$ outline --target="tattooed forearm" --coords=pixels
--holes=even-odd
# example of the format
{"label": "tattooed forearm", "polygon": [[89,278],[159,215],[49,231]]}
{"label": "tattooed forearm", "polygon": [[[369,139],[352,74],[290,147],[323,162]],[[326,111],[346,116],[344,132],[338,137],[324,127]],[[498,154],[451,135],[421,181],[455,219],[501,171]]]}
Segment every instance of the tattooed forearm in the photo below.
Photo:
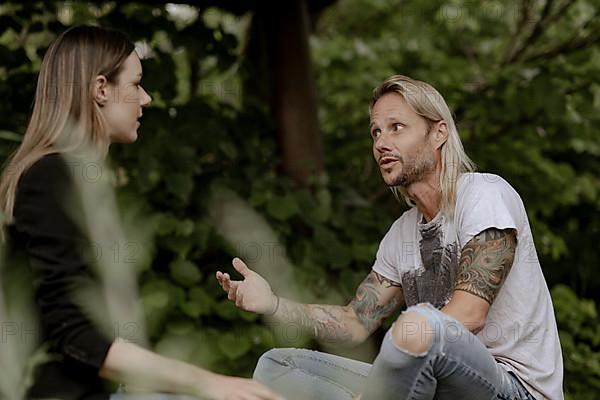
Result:
{"label": "tattooed forearm", "polygon": [[454,289],[466,291],[483,299],[492,304],[512,266],[517,243],[515,231],[511,229],[500,230],[495,228],[490,228],[473,237],[462,249],[456,281]]}
{"label": "tattooed forearm", "polygon": [[384,319],[400,307],[403,302],[402,292],[399,284],[379,275],[372,271],[358,288],[355,297],[348,306],[309,304],[300,304],[281,298],[279,308],[275,316],[280,321],[299,324],[304,332],[325,343],[332,343],[349,345],[361,342],[379,326]]}
{"label": "tattooed forearm", "polygon": [[298,323],[304,332],[314,337],[321,342],[326,343],[349,344],[353,342],[352,328],[348,326],[345,316],[346,311],[344,306],[325,305],[303,304],[295,303],[286,299],[281,299],[280,309],[277,313],[278,317],[288,322]]}
{"label": "tattooed forearm", "polygon": [[[357,290],[356,295],[350,304],[356,315],[367,331],[371,333],[377,329],[385,318],[392,314],[402,303],[402,295],[399,283],[390,280],[373,271],[372,271],[361,284]],[[382,301],[382,288],[394,288],[398,288],[398,295],[392,297],[387,301]]]}

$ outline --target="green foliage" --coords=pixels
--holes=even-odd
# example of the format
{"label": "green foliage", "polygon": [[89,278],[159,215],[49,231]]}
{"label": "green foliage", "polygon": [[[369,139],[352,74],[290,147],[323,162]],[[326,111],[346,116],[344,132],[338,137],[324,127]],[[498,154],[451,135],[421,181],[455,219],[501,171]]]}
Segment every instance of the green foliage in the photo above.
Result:
{"label": "green foliage", "polygon": [[[259,354],[278,343],[274,332],[254,315],[235,309],[215,282],[214,273],[219,268],[235,275],[229,264],[232,256],[248,257],[247,243],[227,243],[208,219],[211,187],[226,186],[247,201],[276,231],[279,247],[294,266],[294,279],[313,302],[333,296],[346,302],[369,269],[382,235],[403,209],[383,186],[371,153],[367,109],[371,89],[387,76],[398,72],[433,83],[447,99],[455,113],[466,149],[482,170],[501,174],[520,192],[526,206],[548,283],[568,282],[581,294],[600,293],[593,247],[600,231],[600,151],[597,128],[600,104],[600,53],[596,45],[554,52],[576,31],[584,37],[594,26],[584,11],[594,2],[579,0],[559,14],[532,39],[519,29],[522,7],[508,2],[500,16],[494,16],[487,2],[405,2],[403,9],[394,0],[345,0],[325,11],[311,40],[320,106],[320,116],[328,171],[303,188],[281,176],[274,130],[265,106],[241,95],[241,81],[252,78],[240,56],[246,20],[218,10],[181,6],[189,15],[168,11],[169,6],[128,3],[7,3],[0,13],[0,94],[5,101],[0,104],[0,157],[6,157],[26,127],[41,58],[52,39],[71,24],[89,21],[125,30],[132,39],[146,42],[153,55],[144,61],[144,85],[155,101],[144,113],[138,141],[132,145],[111,147],[112,164],[125,178],[118,195],[128,236],[139,247],[135,265],[140,274],[140,292],[151,342],[157,351],[222,372],[250,375]],[[553,291],[564,350],[568,392],[571,398],[584,399],[598,387],[598,332],[593,304],[577,298],[561,285]],[[527,17],[532,27],[544,7],[535,1]],[[458,5],[462,18],[451,14]],[[521,52],[519,42],[529,44]]]}
{"label": "green foliage", "polygon": [[[242,105],[239,80],[245,76],[246,67],[238,59],[241,36],[232,34],[244,20],[219,11],[188,8],[199,13],[192,23],[167,12],[164,6],[75,3],[11,5],[4,17],[8,23],[0,38],[0,44],[8,47],[7,58],[27,54],[19,63],[7,64],[1,72],[0,90],[15,101],[3,102],[1,146],[5,157],[24,131],[34,92],[34,85],[21,86],[16,97],[22,71],[27,71],[27,82],[33,82],[45,49],[56,35],[72,24],[90,21],[124,30],[132,39],[144,41],[150,48],[152,56],[143,61],[145,87],[153,97],[153,106],[145,110],[138,141],[132,146],[111,145],[111,162],[126,183],[117,189],[125,229],[136,250],[130,254],[139,273],[140,295],[150,340],[158,351],[222,372],[249,376],[259,355],[277,344],[282,335],[253,314],[241,311],[229,302],[214,278],[215,270],[222,269],[236,275],[229,263],[233,256],[250,257],[249,246],[263,243],[226,243],[207,217],[211,186],[220,185],[229,188],[248,201],[276,231],[278,238],[273,251],[279,251],[294,265],[297,283],[311,300],[328,299],[348,300],[368,270],[382,233],[391,222],[389,214],[372,212],[372,202],[343,181],[317,176],[309,186],[301,188],[278,173],[279,158],[270,121],[264,106],[247,99]],[[305,341],[288,337],[284,345],[301,346]],[[42,25],[33,41],[32,25],[39,20]],[[115,256],[106,250],[104,256]],[[264,252],[261,257],[273,256]]]}
{"label": "green foliage", "polygon": [[[321,122],[326,148],[327,169],[366,198],[375,198],[381,186],[371,158],[367,108],[372,88],[392,74],[407,75],[433,84],[447,100],[454,113],[465,149],[481,170],[500,174],[512,184],[524,200],[544,273],[551,287],[558,283],[567,283],[579,293],[600,301],[600,279],[597,273],[597,241],[600,236],[600,144],[599,123],[600,53],[597,36],[591,31],[598,28],[598,1],[542,2],[478,2],[433,0],[424,2],[371,1],[347,0],[337,3],[322,15],[313,43],[313,56],[319,93]],[[579,299],[567,286],[559,285],[553,292],[565,363],[565,390],[568,399],[597,399],[598,387],[599,329],[594,301]],[[542,21],[545,4],[554,4]]]}
{"label": "green foliage", "polygon": [[598,0],[510,2],[429,1],[415,2],[345,0],[325,11],[313,41],[313,56],[320,97],[321,123],[326,144],[328,170],[366,196],[379,191],[380,184],[368,150],[370,144],[367,107],[372,88],[392,74],[407,75],[433,84],[447,100],[454,113],[465,149],[482,171],[497,173],[509,181],[524,199],[542,265],[550,282],[569,282],[581,293],[599,299],[600,279],[596,273],[595,240],[600,234],[600,135],[598,131],[600,110],[600,55],[597,11],[600,7]]}
{"label": "green foliage", "polygon": [[565,368],[565,385],[566,399],[589,400],[595,399],[600,389],[600,325],[597,308],[592,300],[578,298],[570,288],[564,285],[558,285],[553,288],[552,293],[557,318]]}

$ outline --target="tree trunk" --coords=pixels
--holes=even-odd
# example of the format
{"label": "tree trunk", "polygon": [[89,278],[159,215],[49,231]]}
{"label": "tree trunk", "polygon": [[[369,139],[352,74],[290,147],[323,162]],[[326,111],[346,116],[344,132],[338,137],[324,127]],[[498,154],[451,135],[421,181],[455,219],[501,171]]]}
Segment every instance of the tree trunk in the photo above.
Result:
{"label": "tree trunk", "polygon": [[[283,2],[266,4],[257,10],[254,17],[252,37],[249,46],[250,56],[259,63],[255,85],[260,85],[261,81],[269,82],[268,87],[269,102],[276,125],[279,145],[281,150],[283,172],[298,182],[305,182],[309,178],[323,171],[323,158],[319,127],[316,90],[312,72],[308,39],[310,20],[305,0],[290,0]],[[266,57],[266,68],[260,68],[260,60]],[[260,93],[260,86],[255,88]]]}

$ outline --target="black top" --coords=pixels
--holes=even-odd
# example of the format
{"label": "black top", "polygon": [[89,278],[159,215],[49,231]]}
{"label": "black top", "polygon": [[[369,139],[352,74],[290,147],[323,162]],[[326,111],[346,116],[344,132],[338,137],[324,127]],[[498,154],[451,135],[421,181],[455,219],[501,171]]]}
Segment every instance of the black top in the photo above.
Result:
{"label": "black top", "polygon": [[80,250],[86,239],[71,216],[75,202],[72,201],[73,183],[68,166],[57,153],[45,156],[33,164],[22,176],[18,184],[14,208],[14,223],[7,227],[7,239],[9,250],[9,260],[18,258],[18,254],[24,255],[34,278],[33,282],[41,326],[41,339],[50,345],[50,353],[56,360],[40,365],[35,372],[34,383],[26,398],[81,399],[109,399],[109,394],[98,374],[111,344],[110,340],[100,332],[76,303],[72,297],[73,292],[95,282],[94,275],[83,260]]}

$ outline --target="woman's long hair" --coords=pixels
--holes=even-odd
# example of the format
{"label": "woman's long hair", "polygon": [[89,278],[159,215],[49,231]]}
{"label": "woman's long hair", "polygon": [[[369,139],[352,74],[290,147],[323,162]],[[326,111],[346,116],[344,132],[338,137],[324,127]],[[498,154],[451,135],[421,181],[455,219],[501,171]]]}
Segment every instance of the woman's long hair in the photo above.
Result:
{"label": "woman's long hair", "polygon": [[21,176],[31,165],[44,156],[51,153],[76,154],[84,149],[93,149],[100,158],[106,154],[110,141],[104,119],[94,98],[93,84],[96,77],[101,74],[111,83],[115,84],[123,63],[136,47],[122,32],[88,25],[74,26],[64,32],[54,41],[45,54],[39,74],[32,114],[21,144],[15,152],[8,158],[0,178],[0,209],[9,223],[12,218],[17,186]]}
{"label": "woman's long hair", "polygon": [[[441,147],[441,170],[439,186],[441,194],[441,201],[440,208],[443,214],[450,218],[453,217],[456,199],[457,182],[462,173],[474,171],[475,165],[465,152],[450,110],[441,94],[429,84],[401,75],[394,75],[387,79],[374,89],[370,107],[370,113],[377,100],[387,93],[396,93],[401,95],[417,114],[424,118],[429,126],[438,121],[445,121],[448,128],[448,139]],[[414,202],[409,198],[404,188],[400,186],[395,186],[390,188],[397,199],[403,197],[409,206],[414,206]]]}

